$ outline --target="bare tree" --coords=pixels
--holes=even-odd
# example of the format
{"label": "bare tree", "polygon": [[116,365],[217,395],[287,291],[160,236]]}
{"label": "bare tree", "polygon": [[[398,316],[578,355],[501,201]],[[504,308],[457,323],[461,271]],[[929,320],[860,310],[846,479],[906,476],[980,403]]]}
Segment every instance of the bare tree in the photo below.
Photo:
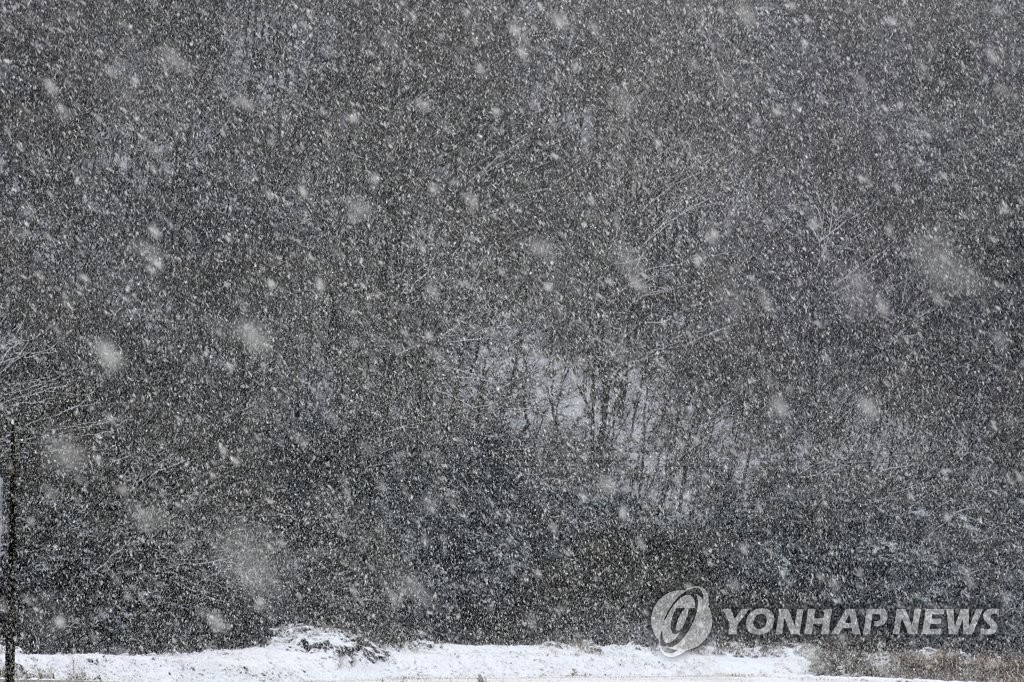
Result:
{"label": "bare tree", "polygon": [[5,680],[15,680],[15,651],[20,628],[18,604],[19,600],[18,562],[19,540],[17,523],[21,507],[22,448],[31,434],[41,434],[61,426],[62,430],[91,430],[96,426],[77,418],[86,402],[71,398],[74,394],[64,379],[45,364],[46,359],[53,354],[53,349],[34,337],[12,334],[0,339],[0,418],[7,430],[8,457],[3,476],[3,488],[6,537],[4,569],[5,573],[4,587],[7,607],[3,630]]}

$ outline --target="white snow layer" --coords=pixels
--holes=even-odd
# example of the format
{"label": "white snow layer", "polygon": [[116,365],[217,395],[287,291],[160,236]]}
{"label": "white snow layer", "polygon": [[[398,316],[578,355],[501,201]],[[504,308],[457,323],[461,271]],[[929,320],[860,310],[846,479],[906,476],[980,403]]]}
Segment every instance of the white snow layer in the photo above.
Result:
{"label": "white snow layer", "polygon": [[877,680],[882,678],[815,677],[808,673],[809,660],[796,649],[780,649],[767,653],[751,652],[747,655],[702,650],[667,659],[652,648],[635,645],[574,647],[570,645],[476,646],[419,642],[386,651],[387,659],[378,661],[380,650],[360,644],[341,632],[298,626],[280,629],[267,646],[232,650],[213,650],[191,653],[142,655],[80,654],[19,654],[18,662],[30,679],[97,680],[104,682],[250,682],[255,681],[340,682],[425,679],[434,682],[567,681],[580,677],[601,678],[600,682],[656,682],[676,679],[721,682],[741,680],[748,682],[790,682],[801,679],[822,682]]}

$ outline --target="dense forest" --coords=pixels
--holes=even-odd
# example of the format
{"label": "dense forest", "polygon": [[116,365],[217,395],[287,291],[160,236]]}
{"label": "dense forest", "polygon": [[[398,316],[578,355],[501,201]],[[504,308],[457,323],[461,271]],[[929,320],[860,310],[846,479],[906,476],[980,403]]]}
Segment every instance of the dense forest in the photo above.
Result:
{"label": "dense forest", "polygon": [[[307,622],[343,627],[382,640],[421,638],[466,642],[649,641],[646,620],[658,595],[692,581],[706,586],[720,605],[1000,607],[1000,635],[970,644],[1021,648],[1024,403],[1024,116],[1024,5],[1010,2],[622,2],[618,0],[471,3],[298,0],[286,3],[50,1],[6,0],[0,7],[0,346],[23,353],[0,357],[0,407],[25,426],[21,565],[23,646],[29,650],[167,650],[259,642],[276,623]],[[42,402],[22,399],[41,384],[51,388]]]}

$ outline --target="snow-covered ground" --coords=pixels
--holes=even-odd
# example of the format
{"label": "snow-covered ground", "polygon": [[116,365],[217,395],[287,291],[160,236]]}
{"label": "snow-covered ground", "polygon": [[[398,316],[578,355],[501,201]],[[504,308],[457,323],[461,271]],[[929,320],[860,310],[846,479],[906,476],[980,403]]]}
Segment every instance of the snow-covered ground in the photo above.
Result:
{"label": "snow-covered ground", "polygon": [[699,651],[670,660],[650,648],[636,646],[580,647],[553,644],[541,646],[476,646],[418,643],[382,652],[371,646],[365,647],[341,633],[298,626],[280,630],[268,646],[234,650],[217,650],[183,654],[141,655],[70,654],[18,656],[29,677],[46,679],[99,680],[103,682],[172,682],[333,681],[429,679],[433,682],[513,680],[523,682],[542,679],[547,682],[582,677],[603,678],[602,682],[679,678],[716,682],[743,680],[769,682],[861,680],[881,678],[839,678],[810,676],[808,659],[795,649],[748,655]]}

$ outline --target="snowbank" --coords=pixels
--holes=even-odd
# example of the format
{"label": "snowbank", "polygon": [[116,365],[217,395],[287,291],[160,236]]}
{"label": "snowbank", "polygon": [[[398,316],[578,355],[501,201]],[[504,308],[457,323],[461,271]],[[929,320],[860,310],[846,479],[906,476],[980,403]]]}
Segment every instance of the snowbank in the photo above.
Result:
{"label": "snowbank", "polygon": [[830,678],[809,676],[809,661],[794,648],[768,654],[741,655],[703,650],[673,659],[665,658],[652,649],[638,646],[578,647],[554,644],[539,646],[471,646],[417,642],[398,649],[384,650],[340,632],[297,626],[281,629],[267,646],[233,650],[215,650],[184,654],[138,655],[70,654],[18,656],[29,675],[46,679],[97,680],[104,682],[177,682],[208,681],[223,682],[282,681],[352,682],[366,680],[401,680],[429,678],[433,681],[488,682],[510,678],[522,682],[543,678],[546,682],[582,677],[606,678],[602,682],[680,678],[716,682],[739,679],[766,682],[791,682],[795,680],[855,680],[868,678]]}

